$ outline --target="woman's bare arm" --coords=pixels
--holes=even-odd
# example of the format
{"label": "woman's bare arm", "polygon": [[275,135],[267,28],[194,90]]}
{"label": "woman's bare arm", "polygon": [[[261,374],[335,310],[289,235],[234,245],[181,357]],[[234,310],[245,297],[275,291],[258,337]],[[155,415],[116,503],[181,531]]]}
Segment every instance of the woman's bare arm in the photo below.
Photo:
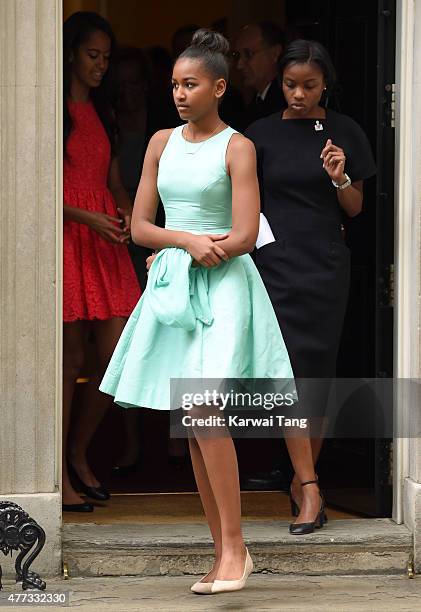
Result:
{"label": "woman's bare arm", "polygon": [[227,169],[231,177],[232,189],[232,229],[227,238],[217,243],[231,257],[251,252],[254,248],[257,237],[259,225],[260,199],[256,165],[256,154],[254,146],[250,140],[239,134],[232,135],[227,152]]}
{"label": "woman's bare arm", "polygon": [[[333,143],[331,139],[328,139],[322,151],[320,156],[323,160],[323,166],[330,178],[338,184],[342,184],[346,182],[345,170],[346,162],[346,156],[344,150]],[[359,214],[362,210],[363,194],[363,180],[353,182],[348,188],[341,190],[337,190],[337,196],[340,204],[350,218]]]}
{"label": "woman's bare arm", "polygon": [[353,217],[357,215],[362,211],[363,195],[363,181],[361,180],[353,183],[347,188],[343,190],[337,190],[337,195],[339,202],[341,206],[345,211],[349,217]]}
{"label": "woman's bare arm", "polygon": [[118,160],[117,157],[113,157],[111,161],[108,176],[108,187],[119,209],[131,214],[132,210],[132,202],[126,190],[123,185],[121,178]]}
{"label": "woman's bare arm", "polygon": [[77,222],[88,226],[99,234],[108,241],[116,243],[126,243],[129,238],[128,230],[129,228],[131,209],[131,202],[121,182],[117,160],[114,158],[110,165],[108,180],[108,186],[117,204],[120,217],[110,215],[97,211],[91,211],[72,206],[65,203],[63,207],[64,220]]}

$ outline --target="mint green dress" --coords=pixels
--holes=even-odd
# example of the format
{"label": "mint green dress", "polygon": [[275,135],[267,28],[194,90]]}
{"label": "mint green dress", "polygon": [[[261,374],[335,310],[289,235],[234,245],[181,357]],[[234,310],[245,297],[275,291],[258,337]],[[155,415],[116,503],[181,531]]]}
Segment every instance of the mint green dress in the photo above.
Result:
{"label": "mint green dress", "polygon": [[[125,327],[99,389],[114,397],[116,403],[124,407],[146,407],[163,410],[180,407],[171,405],[170,380],[179,378],[202,379],[241,379],[246,378],[285,379],[294,385],[291,364],[276,316],[261,278],[249,254],[235,257],[212,268],[192,267],[192,255],[180,248],[163,248],[157,255],[150,269],[146,288]],[[182,135],[182,125],[174,129],[160,158],[157,185],[165,209],[167,229],[188,231],[197,234],[209,233],[216,234],[229,232],[232,226],[231,180],[226,171],[226,152],[229,141],[235,130],[229,127],[201,143],[189,143]]]}

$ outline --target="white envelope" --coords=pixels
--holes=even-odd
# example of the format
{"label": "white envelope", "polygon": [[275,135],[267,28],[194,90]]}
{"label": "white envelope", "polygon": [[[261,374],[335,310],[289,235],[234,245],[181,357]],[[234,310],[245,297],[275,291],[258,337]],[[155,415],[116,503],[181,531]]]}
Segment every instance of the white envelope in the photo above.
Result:
{"label": "white envelope", "polygon": [[275,238],[271,229],[268,221],[262,212],[260,214],[259,229],[258,236],[256,242],[256,250],[270,243],[275,242]]}

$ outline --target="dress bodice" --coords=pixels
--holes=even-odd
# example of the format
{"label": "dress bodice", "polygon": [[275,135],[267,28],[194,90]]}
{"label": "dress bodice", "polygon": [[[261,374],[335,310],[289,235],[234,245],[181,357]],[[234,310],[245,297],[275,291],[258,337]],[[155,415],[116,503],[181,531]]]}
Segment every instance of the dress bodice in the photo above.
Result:
{"label": "dress bodice", "polygon": [[68,107],[73,123],[73,127],[66,144],[66,154],[64,160],[64,188],[88,190],[102,190],[107,188],[108,175],[111,156],[111,146],[105,130],[92,102],[76,102],[69,100]]}
{"label": "dress bodice", "polygon": [[166,228],[189,231],[196,233],[223,233],[230,230],[232,226],[231,180],[226,170],[226,152],[229,141],[235,130],[229,127],[204,141],[196,143],[188,142],[182,135],[183,126],[178,126],[171,134],[159,161],[158,180],[158,190],[164,206],[166,219]]}

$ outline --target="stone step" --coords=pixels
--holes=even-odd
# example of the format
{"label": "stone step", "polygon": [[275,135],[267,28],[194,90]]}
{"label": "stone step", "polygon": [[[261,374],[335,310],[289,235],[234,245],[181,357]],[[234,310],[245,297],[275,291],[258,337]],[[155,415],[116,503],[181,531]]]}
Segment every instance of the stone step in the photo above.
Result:
{"label": "stone step", "polygon": [[[288,522],[255,520],[243,522],[245,540],[255,563],[255,571],[279,574],[332,575],[391,574],[405,574],[413,543],[413,536],[404,525],[398,525],[389,519],[356,519],[352,520],[331,520],[324,528],[306,536],[291,536],[288,532]],[[127,575],[146,576],[196,574],[206,574],[213,560],[213,548],[208,529],[205,523],[193,523],[131,524],[98,525],[94,524],[64,524],[63,529],[63,560],[68,568],[69,576],[120,576]]]}

